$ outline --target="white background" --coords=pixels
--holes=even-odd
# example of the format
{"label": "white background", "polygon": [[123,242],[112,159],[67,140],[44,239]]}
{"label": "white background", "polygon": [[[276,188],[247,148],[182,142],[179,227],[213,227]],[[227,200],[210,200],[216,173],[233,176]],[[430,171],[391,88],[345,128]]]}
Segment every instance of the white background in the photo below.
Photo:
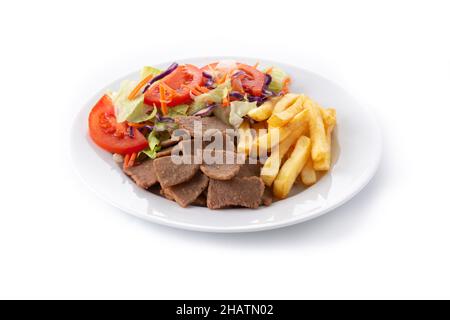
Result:
{"label": "white background", "polygon": [[[0,298],[399,298],[450,298],[449,122],[450,110],[450,9],[447,1],[210,1],[129,1],[10,1],[0,3],[1,169],[0,234]],[[210,55],[236,55],[265,58],[297,65],[320,74],[338,83],[375,111],[384,136],[384,151],[381,166],[373,181],[348,204],[319,219],[284,229],[253,234],[221,235],[180,231],[143,222],[102,202],[84,186],[72,170],[68,157],[68,133],[73,117],[86,100],[108,83],[142,66],[181,58]]]}

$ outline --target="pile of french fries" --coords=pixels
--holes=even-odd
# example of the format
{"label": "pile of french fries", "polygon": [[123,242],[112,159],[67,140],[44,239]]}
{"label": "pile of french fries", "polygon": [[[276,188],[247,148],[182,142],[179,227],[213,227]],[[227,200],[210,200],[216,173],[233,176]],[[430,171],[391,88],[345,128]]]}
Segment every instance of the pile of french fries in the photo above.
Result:
{"label": "pile of french fries", "polygon": [[[268,155],[261,172],[261,177],[266,185],[273,188],[273,194],[278,198],[282,199],[287,197],[296,181],[301,181],[304,185],[309,186],[317,182],[319,172],[324,172],[330,170],[331,164],[331,138],[332,132],[336,125],[336,110],[331,108],[324,109],[319,104],[303,94],[288,93],[282,97],[269,100],[260,106],[250,111],[248,116],[255,121],[252,125],[248,121],[244,121],[239,130],[238,152],[242,152],[256,156],[264,154]],[[263,134],[253,135],[251,129],[255,129]]]}

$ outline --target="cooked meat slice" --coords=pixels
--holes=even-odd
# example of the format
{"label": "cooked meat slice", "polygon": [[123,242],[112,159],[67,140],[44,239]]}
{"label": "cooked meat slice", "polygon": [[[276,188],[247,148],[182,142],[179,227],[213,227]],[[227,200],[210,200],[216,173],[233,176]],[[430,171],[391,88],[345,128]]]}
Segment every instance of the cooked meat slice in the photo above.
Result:
{"label": "cooked meat slice", "polygon": [[172,151],[174,147],[172,146],[173,147],[169,147],[162,150],[156,153],[156,158],[164,157],[169,156],[172,154]]}
{"label": "cooked meat slice", "polygon": [[179,129],[185,130],[192,136],[194,136],[195,128],[194,124],[196,121],[201,122],[202,126],[202,134],[211,129],[220,131],[224,134],[226,129],[232,129],[232,127],[222,122],[221,120],[214,116],[208,117],[189,116],[187,117],[179,117],[175,119],[176,123],[179,125]]}
{"label": "cooked meat slice", "polygon": [[153,161],[156,174],[158,180],[162,187],[165,188],[180,184],[189,180],[196,174],[199,169],[200,165],[196,164],[177,164],[173,162],[171,157],[162,157],[156,159]]}
{"label": "cooked meat slice", "polygon": [[237,176],[240,177],[250,177],[254,176],[259,177],[260,175],[261,169],[261,165],[259,164],[242,164],[239,172]]}
{"label": "cooked meat slice", "polygon": [[160,143],[160,145],[162,149],[170,147],[178,144],[181,139],[181,137],[172,137],[169,139],[165,140]]}
{"label": "cooked meat slice", "polygon": [[237,164],[237,155],[233,152],[229,152],[221,150],[205,150],[203,153],[203,163],[201,167],[202,172],[212,179],[223,180],[229,180],[236,176],[240,169],[240,164]]}
{"label": "cooked meat slice", "polygon": [[261,204],[265,206],[269,206],[271,205],[273,201],[272,192],[270,188],[266,187],[265,188],[265,189],[261,199]]}
{"label": "cooked meat slice", "polygon": [[168,193],[164,192],[164,189],[161,189],[160,191],[160,195],[164,197],[169,200],[174,201],[174,198],[170,195]]}
{"label": "cooked meat slice", "polygon": [[206,204],[206,198],[202,193],[196,200],[191,203],[191,205],[200,207],[204,207],[208,206]]}
{"label": "cooked meat slice", "polygon": [[265,186],[261,178],[257,177],[247,177],[237,178],[225,181],[215,180],[211,180],[208,189],[207,206],[211,209],[218,209],[235,206],[253,208],[258,208],[261,202],[261,198],[263,194]]}
{"label": "cooked meat slice", "polygon": [[141,164],[124,169],[124,172],[128,175],[135,181],[138,186],[142,188],[147,189],[152,186],[158,182],[156,174],[154,169],[153,160],[149,159],[141,163]]}
{"label": "cooked meat slice", "polygon": [[[205,193],[207,190],[207,188],[205,188],[205,190],[199,195],[197,199],[194,200],[190,205],[202,207],[206,207],[206,197]],[[164,193],[164,191],[162,188],[160,191],[160,195],[171,201],[175,201],[175,199],[170,194]],[[186,183],[188,183],[187,181]]]}
{"label": "cooked meat slice", "polygon": [[204,175],[199,171],[192,179],[181,184],[165,188],[164,189],[164,194],[167,197],[173,198],[180,206],[185,207],[192,203],[196,201],[205,189],[207,188],[209,180],[207,176]]}
{"label": "cooked meat slice", "polygon": [[213,164],[211,165],[201,165],[200,170],[206,175],[210,178],[212,179],[221,180],[229,180],[236,176],[238,173],[240,169],[240,165],[236,164]]}
{"label": "cooked meat slice", "polygon": [[174,148],[175,148],[175,154],[178,155],[194,155],[196,150],[200,157],[203,149],[203,147],[202,143],[196,144],[194,143],[194,139],[190,139],[186,140],[183,140],[178,143]]}
{"label": "cooked meat slice", "polygon": [[205,150],[203,154],[204,154],[204,163],[200,168],[204,174],[213,179],[222,180],[230,180],[238,174],[241,165],[237,163],[237,157],[236,153],[232,152],[228,152],[223,150]]}

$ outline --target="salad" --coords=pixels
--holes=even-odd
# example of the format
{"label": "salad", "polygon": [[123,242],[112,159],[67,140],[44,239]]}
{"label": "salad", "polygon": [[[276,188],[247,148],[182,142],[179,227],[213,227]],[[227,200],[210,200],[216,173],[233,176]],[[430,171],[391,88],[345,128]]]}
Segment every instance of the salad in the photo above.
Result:
{"label": "salad", "polygon": [[[213,210],[235,206],[253,208],[272,203],[272,195],[281,199],[287,197],[295,183],[310,185],[318,180],[316,173],[330,170],[331,134],[336,122],[334,109],[325,109],[303,94],[296,94],[289,91],[291,79],[287,73],[275,66],[260,68],[258,63],[251,65],[225,59],[202,66],[174,63],[164,70],[146,66],[141,70],[139,79],[124,80],[116,92],[106,91],[89,113],[89,135],[96,145],[113,154],[114,160],[121,165],[125,173],[142,188],[155,192],[185,207],[191,205],[207,206]],[[198,132],[197,123],[202,134],[207,130],[212,130],[227,141],[227,148],[222,144],[213,150],[216,162],[211,163],[203,158],[195,163],[180,163],[175,161],[175,152],[191,156],[199,150],[191,148]],[[205,139],[201,137],[201,155],[205,156]],[[232,162],[224,162],[225,157],[232,158]],[[183,129],[184,136],[176,133]]]}

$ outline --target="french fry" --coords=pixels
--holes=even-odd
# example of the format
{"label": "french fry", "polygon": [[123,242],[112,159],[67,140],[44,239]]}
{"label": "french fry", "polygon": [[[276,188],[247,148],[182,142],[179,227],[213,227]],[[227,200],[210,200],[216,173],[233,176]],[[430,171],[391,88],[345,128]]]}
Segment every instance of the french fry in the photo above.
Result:
{"label": "french fry", "polygon": [[276,103],[275,107],[274,105],[273,113],[279,113],[283,111],[293,104],[297,99],[300,96],[297,94],[289,93],[285,95]]}
{"label": "french fry", "polygon": [[274,195],[278,198],[283,199],[287,197],[296,179],[301,172],[307,161],[310,156],[311,150],[311,139],[305,136],[301,136],[298,140],[292,153],[289,159],[284,163],[279,172],[273,184],[273,191]]}
{"label": "french fry", "polygon": [[267,122],[265,121],[260,121],[262,122],[257,122],[251,125],[251,128],[257,131],[260,130],[267,130]]}
{"label": "french fry", "polygon": [[274,112],[270,118],[269,117],[268,122],[269,126],[274,127],[279,127],[283,126],[289,122],[295,115],[302,111],[303,107],[303,104],[305,100],[305,95],[301,94],[295,101],[292,105],[288,107],[284,110],[279,112]]}
{"label": "french fry", "polygon": [[336,124],[336,109],[322,109],[321,107],[321,112],[324,122],[325,127],[327,144],[329,145],[329,151],[323,159],[314,163],[314,169],[320,171],[328,171],[331,166],[331,144],[332,132]]}
{"label": "french fry", "polygon": [[239,128],[238,133],[238,139],[237,152],[243,154],[248,154],[251,146],[252,144],[253,137],[252,136],[252,131],[250,127],[250,125],[248,121],[244,121]]}
{"label": "french fry", "polygon": [[251,118],[256,121],[263,121],[268,119],[272,114],[274,108],[279,99],[277,98],[273,98],[265,102],[260,106],[251,110],[250,111],[247,115]]}
{"label": "french fry", "polygon": [[287,154],[302,134],[302,130],[296,130],[287,138],[272,150],[270,157],[265,162],[260,175],[266,186],[272,186],[273,182],[277,176],[283,159]]}
{"label": "french fry", "polygon": [[304,110],[298,114],[285,126],[278,128],[269,128],[269,131],[265,134],[264,134],[253,140],[251,151],[254,156],[258,153],[261,154],[266,153],[283,141],[290,135],[294,132],[298,130],[303,134],[308,126],[308,120],[309,116],[307,110]]}
{"label": "french fry", "polygon": [[308,99],[305,103],[305,109],[309,111],[309,128],[312,147],[311,150],[312,159],[314,163],[314,168],[316,168],[316,163],[326,158],[328,153],[330,153],[330,146],[328,143],[325,129],[322,117],[319,106],[314,102]]}
{"label": "french fry", "polygon": [[336,110],[332,108],[325,109],[321,107],[320,108],[321,115],[322,117],[324,122],[325,128],[330,127],[334,127],[336,124]]}
{"label": "french fry", "polygon": [[313,163],[311,158],[310,157],[302,170],[300,175],[302,183],[307,186],[309,186],[315,184],[317,180],[317,176],[315,171],[313,167]]}

